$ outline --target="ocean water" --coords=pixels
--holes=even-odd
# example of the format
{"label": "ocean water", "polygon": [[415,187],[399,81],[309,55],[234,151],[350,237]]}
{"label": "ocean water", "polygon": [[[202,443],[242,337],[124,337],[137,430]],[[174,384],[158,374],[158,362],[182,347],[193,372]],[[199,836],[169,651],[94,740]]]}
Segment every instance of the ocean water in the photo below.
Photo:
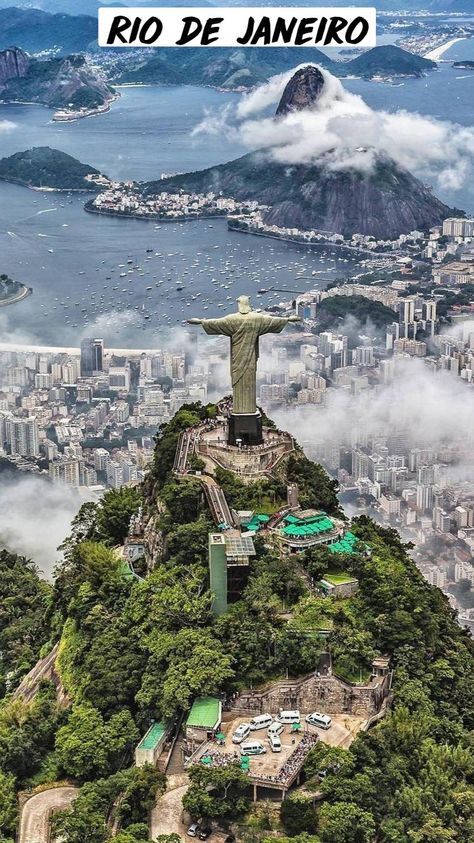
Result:
{"label": "ocean water", "polygon": [[[86,214],[82,197],[38,192],[0,182],[0,270],[33,287],[35,294],[17,305],[0,309],[0,339],[39,344],[77,345],[81,336],[95,334],[116,346],[148,347],[159,344],[163,335],[189,316],[219,315],[230,308],[238,293],[252,294],[254,306],[264,306],[290,298],[292,293],[323,285],[329,279],[353,272],[354,263],[285,243],[229,232],[224,221],[198,221],[182,224],[122,220]],[[236,142],[217,135],[197,136],[192,131],[204,116],[238,100],[238,94],[224,94],[207,88],[122,88],[122,96],[108,114],[68,124],[52,123],[49,110],[36,106],[0,106],[0,152],[2,156],[34,146],[48,145],[62,150],[116,178],[151,179],[167,173],[199,169],[234,158],[247,151]],[[474,125],[474,73],[453,70],[447,62],[437,72],[418,80],[407,80],[400,86],[348,79],[344,84],[375,108],[415,111],[464,125]],[[468,182],[458,191],[436,190],[445,201],[474,212],[474,185]],[[447,55],[450,59],[474,58],[474,40],[456,44]],[[129,274],[131,266],[141,267]]]}

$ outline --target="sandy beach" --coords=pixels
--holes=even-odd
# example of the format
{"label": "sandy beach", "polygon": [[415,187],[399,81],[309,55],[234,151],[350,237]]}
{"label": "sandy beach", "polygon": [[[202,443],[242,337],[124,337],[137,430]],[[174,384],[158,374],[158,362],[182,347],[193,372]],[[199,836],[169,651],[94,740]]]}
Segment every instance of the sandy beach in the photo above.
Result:
{"label": "sandy beach", "polygon": [[466,39],[461,37],[457,37],[452,39],[441,45],[435,48],[424,55],[424,58],[429,59],[433,61],[439,61],[443,54],[449,50],[453,46],[457,43]]}

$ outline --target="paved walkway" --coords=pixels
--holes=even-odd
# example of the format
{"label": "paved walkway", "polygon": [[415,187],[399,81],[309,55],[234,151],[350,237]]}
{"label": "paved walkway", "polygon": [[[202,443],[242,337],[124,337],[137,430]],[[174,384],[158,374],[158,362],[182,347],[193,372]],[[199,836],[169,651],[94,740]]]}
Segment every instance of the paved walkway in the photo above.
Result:
{"label": "paved walkway", "polygon": [[189,780],[186,774],[168,776],[168,784],[166,792],[158,798],[154,807],[151,812],[149,827],[150,838],[154,840],[160,835],[169,835],[173,833],[177,834],[182,838],[185,834],[186,829],[181,820],[182,810],[182,799],[189,786]]}
{"label": "paved walkway", "polygon": [[72,786],[62,786],[40,792],[29,798],[24,804],[21,811],[20,825],[18,843],[49,843],[49,826],[51,814],[61,809],[67,808],[79,793],[79,789]]}

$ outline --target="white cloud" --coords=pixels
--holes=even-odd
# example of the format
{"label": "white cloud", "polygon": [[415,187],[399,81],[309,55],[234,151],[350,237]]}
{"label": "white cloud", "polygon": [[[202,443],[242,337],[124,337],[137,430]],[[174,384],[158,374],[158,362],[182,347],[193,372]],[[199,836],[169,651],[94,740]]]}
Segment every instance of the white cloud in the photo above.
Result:
{"label": "white cloud", "polygon": [[53,568],[62,555],[56,550],[70,532],[71,521],[86,498],[76,491],[60,485],[54,485],[46,480],[37,477],[20,474],[17,478],[7,481],[2,478],[0,489],[0,546],[32,559],[42,570],[47,577],[51,576]]}
{"label": "white cloud", "polygon": [[220,113],[208,113],[194,132],[225,133],[234,140],[238,140],[250,149],[264,149],[272,160],[284,163],[312,163],[323,157],[329,167],[335,169],[357,168],[362,171],[371,171],[377,153],[388,155],[404,168],[415,171],[420,177],[435,179],[440,187],[458,190],[471,174],[474,156],[474,128],[461,126],[403,110],[393,113],[372,110],[361,97],[345,90],[341,81],[322,68],[325,84],[322,94],[314,107],[292,113],[275,119],[274,112],[286,84],[298,68],[294,68],[271,79],[266,83],[243,97],[236,107],[226,106]]}
{"label": "white cloud", "polygon": [[428,447],[460,441],[465,445],[474,444],[474,391],[457,377],[445,372],[433,372],[420,360],[400,358],[393,383],[370,391],[370,398],[365,390],[354,397],[344,390],[331,389],[327,391],[327,403],[325,407],[310,406],[272,413],[278,425],[292,432],[300,442],[306,441],[317,444],[333,442],[342,446],[350,441],[351,433],[357,428],[368,433],[379,433],[387,435],[388,431],[408,431],[411,447]]}

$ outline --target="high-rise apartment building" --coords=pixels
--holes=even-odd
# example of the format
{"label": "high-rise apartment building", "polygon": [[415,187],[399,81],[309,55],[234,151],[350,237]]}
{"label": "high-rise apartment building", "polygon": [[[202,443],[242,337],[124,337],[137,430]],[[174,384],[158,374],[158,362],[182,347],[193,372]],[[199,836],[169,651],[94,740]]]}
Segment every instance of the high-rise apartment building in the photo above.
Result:
{"label": "high-rise apartment building", "polygon": [[81,377],[90,377],[95,373],[103,371],[103,357],[104,345],[102,339],[87,338],[82,340],[80,349],[81,353],[80,362],[80,371]]}
{"label": "high-rise apartment building", "polygon": [[7,420],[7,442],[10,447],[11,454],[27,457],[35,457],[39,456],[39,444],[38,425],[35,417],[23,418],[12,417]]}

